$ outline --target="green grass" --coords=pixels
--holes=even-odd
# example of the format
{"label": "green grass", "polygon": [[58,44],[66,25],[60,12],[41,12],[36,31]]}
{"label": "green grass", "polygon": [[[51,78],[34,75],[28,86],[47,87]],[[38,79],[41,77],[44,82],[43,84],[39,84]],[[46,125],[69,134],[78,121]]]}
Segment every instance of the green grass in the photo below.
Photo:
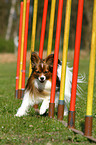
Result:
{"label": "green grass", "polygon": [[[67,145],[74,144],[72,145],[78,144],[83,145],[81,144],[87,145],[92,144],[96,144],[94,143],[89,141],[89,140],[82,136],[74,133],[63,125],[63,124],[56,120],[57,119],[56,112],[55,113],[55,119],[51,119],[46,116],[41,116],[36,114],[33,108],[31,108],[28,116],[20,117],[21,118],[15,117],[13,116],[16,112],[22,101],[14,98],[15,88],[16,65],[16,63],[9,63],[7,64],[0,64],[0,144],[3,145],[8,145],[6,144],[13,145],[20,145],[18,144],[25,145],[63,145],[63,144]],[[86,99],[87,95],[88,77],[88,60],[84,60],[80,61],[80,71],[78,72],[85,73],[86,75],[86,83],[82,84],[81,87],[83,88],[84,92],[81,98],[77,98],[76,105],[76,121],[75,125],[78,130],[84,131],[84,125],[86,110]],[[93,112],[93,127],[92,134],[96,139],[96,87],[94,87],[94,91]],[[64,117],[64,119],[67,123],[67,117]],[[95,77],[95,85],[93,86],[96,86],[96,74]]]}

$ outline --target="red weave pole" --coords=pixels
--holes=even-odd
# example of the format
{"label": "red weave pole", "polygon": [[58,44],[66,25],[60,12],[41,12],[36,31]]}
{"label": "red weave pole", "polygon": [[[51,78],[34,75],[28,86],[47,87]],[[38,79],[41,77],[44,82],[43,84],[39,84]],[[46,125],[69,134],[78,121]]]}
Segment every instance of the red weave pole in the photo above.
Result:
{"label": "red weave pole", "polygon": [[57,70],[58,58],[59,50],[60,38],[61,28],[62,16],[63,4],[63,0],[59,0],[58,11],[57,22],[56,35],[55,44],[54,59],[53,68],[52,83],[51,92],[50,103],[54,103],[55,96],[56,84]]}
{"label": "red weave pole", "polygon": [[19,75],[20,63],[20,59],[21,47],[21,43],[22,29],[22,25],[23,11],[23,2],[21,2],[20,9],[20,18],[19,22],[20,20],[19,25],[19,40],[18,49],[17,62],[17,66],[16,79],[16,92],[18,90],[19,82]]}
{"label": "red weave pole", "polygon": [[26,59],[27,45],[27,41],[28,33],[28,29],[29,15],[29,10],[30,4],[30,0],[27,0],[26,14],[26,20],[25,25],[25,29],[24,42],[24,48],[23,57],[23,61],[22,74],[22,90],[26,89],[25,88],[25,78],[26,64]]}
{"label": "red weave pole", "polygon": [[77,21],[76,31],[75,46],[74,58],[73,71],[72,86],[71,95],[70,110],[71,111],[75,111],[75,107],[76,97],[77,81],[78,75],[79,59],[80,49],[81,37],[82,25],[83,11],[84,0],[79,0],[78,4],[78,8]]}
{"label": "red weave pole", "polygon": [[43,50],[44,42],[45,32],[46,24],[47,12],[48,4],[48,0],[45,0],[44,3],[43,16],[42,21],[41,34],[40,41],[39,52],[39,56],[42,60]]}

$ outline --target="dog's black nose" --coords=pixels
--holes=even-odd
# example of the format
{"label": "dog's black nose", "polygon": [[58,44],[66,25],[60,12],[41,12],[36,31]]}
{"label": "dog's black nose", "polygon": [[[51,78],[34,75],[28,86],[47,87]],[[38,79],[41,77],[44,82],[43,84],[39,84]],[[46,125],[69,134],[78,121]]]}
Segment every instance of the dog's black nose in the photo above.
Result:
{"label": "dog's black nose", "polygon": [[44,81],[44,77],[40,77],[41,81]]}
{"label": "dog's black nose", "polygon": [[38,78],[41,83],[43,83],[45,81],[46,77],[43,75],[42,75]]}

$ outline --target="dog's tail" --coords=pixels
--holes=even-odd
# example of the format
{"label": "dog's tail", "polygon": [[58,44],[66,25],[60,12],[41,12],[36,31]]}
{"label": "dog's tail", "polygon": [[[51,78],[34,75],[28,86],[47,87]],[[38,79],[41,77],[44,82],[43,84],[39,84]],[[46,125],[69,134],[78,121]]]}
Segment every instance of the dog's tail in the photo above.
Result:
{"label": "dog's tail", "polygon": [[79,84],[81,84],[86,83],[85,78],[86,80],[85,73],[84,75],[80,74],[78,75],[77,86],[77,90],[76,94],[81,97],[84,92],[82,88],[81,88]]}
{"label": "dog's tail", "polygon": [[[66,73],[65,86],[65,94],[64,98],[65,102],[70,102],[71,94],[72,80],[72,72],[73,68],[71,67],[72,68],[68,67],[68,64],[66,67]],[[78,74],[77,86],[77,90],[76,94],[79,96],[82,96],[83,92],[83,90],[80,86],[79,84],[81,84],[85,82],[85,74],[84,76],[80,74],[79,76]],[[58,67],[57,74],[60,80],[61,80],[61,75],[62,65],[58,65]]]}

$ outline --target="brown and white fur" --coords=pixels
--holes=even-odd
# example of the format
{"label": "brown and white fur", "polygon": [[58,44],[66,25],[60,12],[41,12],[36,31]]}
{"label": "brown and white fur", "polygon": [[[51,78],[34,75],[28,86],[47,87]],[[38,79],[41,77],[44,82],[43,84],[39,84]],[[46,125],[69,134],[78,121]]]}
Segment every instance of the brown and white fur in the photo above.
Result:
{"label": "brown and white fur", "polygon": [[[33,52],[31,56],[32,69],[32,73],[27,82],[27,83],[23,100],[21,106],[18,110],[15,116],[17,116],[19,117],[27,114],[29,107],[35,105],[33,104],[38,104],[42,102],[42,104],[39,111],[40,115],[44,114],[49,107],[50,98],[51,86],[52,79],[53,65],[54,56],[53,54],[49,55],[46,59],[42,59],[42,61],[37,54],[38,53]],[[65,89],[65,104],[64,115],[67,115],[68,113],[67,104],[70,102],[71,90],[72,75],[71,68],[70,69],[67,65],[66,72]],[[59,91],[60,87],[61,73],[62,64],[59,59],[58,61],[57,78],[56,85],[55,102],[55,107],[57,107],[59,99]],[[78,83],[82,83],[82,80],[84,79],[78,79]]]}

